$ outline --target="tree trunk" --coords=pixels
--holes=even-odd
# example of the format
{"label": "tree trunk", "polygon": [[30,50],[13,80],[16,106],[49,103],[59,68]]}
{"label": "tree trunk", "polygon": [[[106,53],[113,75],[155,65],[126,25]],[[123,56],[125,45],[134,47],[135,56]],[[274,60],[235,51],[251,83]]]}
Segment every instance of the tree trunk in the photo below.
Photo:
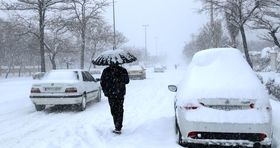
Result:
{"label": "tree trunk", "polygon": [[85,8],[86,10],[85,6],[85,2],[82,6],[82,21],[81,36],[82,42],[81,49],[82,47],[81,52],[81,58],[80,65],[81,63],[80,68],[83,69],[84,69],[84,59],[85,61],[84,57],[86,42],[86,38],[85,40],[86,36],[86,21],[85,14],[86,16]]}
{"label": "tree trunk", "polygon": [[52,69],[55,70],[57,69],[56,66],[55,58],[51,58],[51,60],[50,60],[52,65]]}
{"label": "tree trunk", "polygon": [[270,34],[273,39],[274,42],[276,46],[280,48],[280,44],[276,35],[277,30],[273,31],[271,31]]}
{"label": "tree trunk", "polygon": [[12,67],[13,60],[12,63],[9,64],[8,71],[6,73],[5,78],[7,79],[11,71]]}
{"label": "tree trunk", "polygon": [[56,68],[56,64],[55,60],[56,54],[54,53],[49,53],[48,56],[50,61],[52,65],[52,69],[55,70]]}
{"label": "tree trunk", "polygon": [[8,70],[5,77],[7,79],[9,74],[11,70],[11,67],[9,66]]}
{"label": "tree trunk", "polygon": [[44,25],[45,21],[44,23],[45,17],[44,2],[45,1],[39,3],[39,27],[40,37],[39,35],[40,39],[39,37],[40,43],[40,49],[41,65],[41,72],[46,72],[45,62],[45,58],[44,54],[45,56],[44,43],[44,27],[45,27]]}
{"label": "tree trunk", "polygon": [[18,76],[19,77],[21,77],[22,65],[20,65]]}
{"label": "tree trunk", "polygon": [[250,58],[248,48],[246,37],[246,33],[245,32],[243,24],[240,28],[240,32],[242,37],[243,46],[246,59],[251,68],[253,68],[253,65]]}
{"label": "tree trunk", "polygon": [[84,60],[85,46],[86,42],[85,41],[85,29],[82,29],[82,35],[81,33],[82,37],[81,35],[82,40],[81,51],[81,58],[80,65],[81,63],[80,68],[83,69],[84,69]]}
{"label": "tree trunk", "polygon": [[233,48],[237,48],[237,43],[236,38],[235,36],[232,40],[232,44]]}

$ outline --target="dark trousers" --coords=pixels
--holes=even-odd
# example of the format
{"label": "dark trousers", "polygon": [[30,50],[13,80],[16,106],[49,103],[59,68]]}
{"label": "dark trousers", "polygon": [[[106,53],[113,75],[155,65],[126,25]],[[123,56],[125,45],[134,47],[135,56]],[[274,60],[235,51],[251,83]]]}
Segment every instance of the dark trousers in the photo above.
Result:
{"label": "dark trousers", "polygon": [[123,122],[123,116],[124,108],[123,110],[124,97],[109,97],[109,103],[111,111],[111,115],[112,114],[115,127],[116,130],[121,130],[123,126],[122,124]]}

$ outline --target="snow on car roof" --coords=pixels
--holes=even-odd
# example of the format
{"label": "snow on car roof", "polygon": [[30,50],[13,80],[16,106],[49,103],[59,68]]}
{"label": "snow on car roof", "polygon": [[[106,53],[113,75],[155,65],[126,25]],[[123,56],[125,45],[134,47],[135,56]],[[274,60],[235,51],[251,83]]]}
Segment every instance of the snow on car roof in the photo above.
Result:
{"label": "snow on car roof", "polygon": [[70,69],[64,69],[62,70],[52,70],[45,75],[42,80],[45,81],[50,81],[48,80],[55,81],[76,81],[78,80],[77,78],[77,74],[76,76],[75,71],[83,71],[80,69],[74,69],[68,70]]}
{"label": "snow on car roof", "polygon": [[189,99],[210,98],[235,98],[258,99],[269,98],[263,86],[258,79],[253,71],[244,58],[241,53],[238,49],[228,48],[218,48],[216,49],[210,49],[198,52],[194,56],[189,66],[187,74],[185,78],[179,86],[177,98],[185,98],[183,100]]}

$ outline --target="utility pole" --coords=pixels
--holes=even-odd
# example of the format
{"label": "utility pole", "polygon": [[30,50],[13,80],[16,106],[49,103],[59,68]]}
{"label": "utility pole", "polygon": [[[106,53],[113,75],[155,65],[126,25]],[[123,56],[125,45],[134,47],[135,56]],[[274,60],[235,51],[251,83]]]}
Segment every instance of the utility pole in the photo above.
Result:
{"label": "utility pole", "polygon": [[159,57],[158,45],[157,41],[158,43],[158,37],[156,35],[155,40],[155,46],[156,56]]}
{"label": "utility pole", "polygon": [[145,33],[145,60],[148,60],[147,51],[147,27],[150,25],[145,24],[147,25],[143,25]]}

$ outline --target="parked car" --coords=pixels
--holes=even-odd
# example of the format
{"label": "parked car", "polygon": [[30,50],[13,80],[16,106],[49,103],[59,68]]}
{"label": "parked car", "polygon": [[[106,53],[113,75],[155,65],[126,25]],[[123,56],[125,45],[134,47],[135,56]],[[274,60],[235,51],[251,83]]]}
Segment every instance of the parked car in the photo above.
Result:
{"label": "parked car", "polygon": [[35,81],[35,79],[39,79],[39,80],[43,78],[45,74],[45,72],[36,72],[36,73],[32,75],[32,77]]}
{"label": "parked car", "polygon": [[103,70],[101,69],[94,68],[89,71],[91,73],[89,74],[95,75],[100,74],[101,75]]}
{"label": "parked car", "polygon": [[128,74],[130,79],[146,79],[146,71],[144,67],[139,65],[135,65],[127,67]]}
{"label": "parked car", "polygon": [[37,111],[45,110],[46,105],[59,105],[78,104],[81,111],[86,110],[86,103],[91,102],[89,101],[95,100],[99,102],[101,99],[101,90],[99,82],[92,76],[89,72],[81,70],[52,70],[45,75],[40,82],[38,82],[32,85],[30,97],[31,100],[34,104]]}
{"label": "parked car", "polygon": [[210,49],[196,53],[192,60],[187,73],[183,81],[178,86],[172,85],[168,86],[170,91],[176,92],[174,107],[175,109],[175,124],[178,143],[183,146],[196,147],[205,145],[245,147],[261,147],[270,148],[272,143],[272,116],[271,107],[269,101],[269,96],[255,74],[245,60],[239,50],[230,48],[222,49]]}
{"label": "parked car", "polygon": [[154,66],[154,72],[159,73],[161,73],[165,71],[166,67],[162,65],[158,65]]}

